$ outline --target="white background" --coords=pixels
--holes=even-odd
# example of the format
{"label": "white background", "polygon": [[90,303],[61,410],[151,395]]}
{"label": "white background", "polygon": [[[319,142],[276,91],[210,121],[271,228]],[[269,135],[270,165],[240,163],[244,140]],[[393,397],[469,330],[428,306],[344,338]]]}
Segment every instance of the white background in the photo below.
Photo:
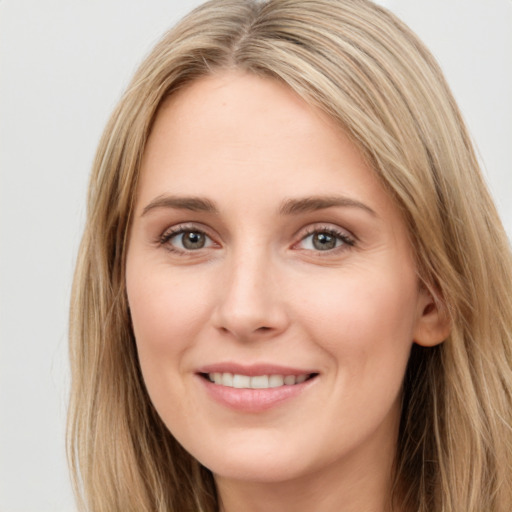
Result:
{"label": "white background", "polygon": [[[69,374],[67,364],[67,313],[72,272],[84,217],[87,178],[97,143],[109,114],[139,62],[165,30],[200,1],[196,0],[0,0],[0,512],[61,512],[74,510],[64,454],[64,428]],[[512,0],[382,0],[420,35],[440,61],[472,133],[509,235],[512,231]]]}

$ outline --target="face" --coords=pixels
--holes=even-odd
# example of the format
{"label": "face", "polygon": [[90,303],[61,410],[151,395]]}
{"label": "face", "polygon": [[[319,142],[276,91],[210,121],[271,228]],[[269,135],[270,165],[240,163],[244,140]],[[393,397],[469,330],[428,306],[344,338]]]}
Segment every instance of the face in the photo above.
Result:
{"label": "face", "polygon": [[430,298],[419,289],[413,257],[402,216],[355,146],[337,126],[279,82],[245,74],[228,73],[202,78],[172,97],[160,109],[144,155],[127,257],[126,285],[142,373],[151,399],[169,430],[186,449],[219,477],[263,481],[281,481],[320,473],[328,468],[368,467],[391,459],[396,442],[401,384],[413,340],[422,341]]}

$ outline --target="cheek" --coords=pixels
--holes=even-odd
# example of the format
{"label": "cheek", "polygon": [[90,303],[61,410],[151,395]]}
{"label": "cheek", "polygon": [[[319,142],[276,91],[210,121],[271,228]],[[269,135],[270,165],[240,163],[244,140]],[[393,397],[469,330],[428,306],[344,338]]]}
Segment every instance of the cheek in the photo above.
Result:
{"label": "cheek", "polygon": [[[188,362],[188,354],[192,351],[209,316],[209,301],[208,288],[203,285],[198,286],[195,278],[187,278],[165,265],[156,265],[151,268],[139,266],[133,261],[128,260],[127,269],[127,292],[140,366],[148,394],[160,416],[169,428],[177,422],[185,424],[185,428],[190,416],[187,412],[187,405],[191,398],[187,397],[186,376],[190,369]],[[139,271],[144,268],[144,272]]]}
{"label": "cheek", "polygon": [[133,265],[127,264],[127,292],[135,338],[142,372],[149,392],[153,400],[157,400],[159,391],[168,388],[171,381],[186,371],[186,355],[199,337],[198,333],[204,326],[209,315],[209,302],[207,288],[203,285],[197,286],[197,279],[188,279],[164,265],[147,268],[142,273],[138,269],[145,268],[134,263]]}
{"label": "cheek", "polygon": [[304,291],[302,316],[307,319],[303,324],[309,327],[309,336],[315,339],[332,357],[341,368],[357,381],[382,379],[383,383],[390,380],[390,374],[400,381],[408,358],[413,339],[418,296],[415,273],[357,272],[357,269],[352,269],[338,280],[324,283],[324,286],[317,286],[322,283],[317,281],[316,286]]}
{"label": "cheek", "polygon": [[197,286],[200,278],[189,280],[180,276],[164,265],[155,269],[146,269],[142,272],[136,272],[136,264],[133,270],[128,264],[127,273],[127,293],[136,339],[153,344],[163,343],[163,348],[173,345],[179,344],[184,340],[182,334],[191,331],[199,326],[197,319],[205,315],[208,302],[205,296],[206,292],[204,285]]}
{"label": "cheek", "polygon": [[[415,278],[391,279],[385,275],[358,273],[354,271],[349,278],[346,274],[340,281],[324,287],[322,293],[306,290],[302,313],[307,320],[302,324],[309,328],[307,335],[329,355],[330,363],[326,376],[330,384],[331,393],[324,407],[327,415],[326,422],[336,426],[334,432],[342,432],[347,439],[362,441],[385,422],[391,430],[396,428],[399,415],[399,403],[404,375],[411,348],[417,296]],[[335,435],[332,446],[337,442]]]}

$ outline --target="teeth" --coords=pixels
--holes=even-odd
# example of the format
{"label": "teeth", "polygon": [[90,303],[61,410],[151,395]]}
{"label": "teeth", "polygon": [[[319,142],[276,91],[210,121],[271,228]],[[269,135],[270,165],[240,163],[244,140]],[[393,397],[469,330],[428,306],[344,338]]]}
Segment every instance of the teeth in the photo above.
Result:
{"label": "teeth", "polygon": [[269,381],[269,387],[279,387],[284,385],[284,377],[280,375],[270,375],[268,379]]}
{"label": "teeth", "polygon": [[251,378],[248,376],[236,374],[234,374],[233,377],[233,387],[236,388],[247,388],[251,387]]}
{"label": "teeth", "polygon": [[285,376],[284,379],[284,384],[287,385],[295,385],[296,379],[297,378],[293,375],[289,375],[291,376]]}
{"label": "teeth", "polygon": [[221,375],[222,381],[222,385],[230,387],[233,387],[233,375],[230,373],[224,373]]}
{"label": "teeth", "polygon": [[251,388],[264,389],[269,387],[269,377],[265,375],[261,375],[263,376],[254,376],[250,378],[250,386]]}
{"label": "teeth", "polygon": [[289,386],[302,383],[307,380],[310,374],[294,375],[268,375],[250,376],[238,374],[224,373],[214,372],[216,373],[209,373],[208,377],[210,381],[216,384],[241,389],[264,389],[280,387],[285,385]]}

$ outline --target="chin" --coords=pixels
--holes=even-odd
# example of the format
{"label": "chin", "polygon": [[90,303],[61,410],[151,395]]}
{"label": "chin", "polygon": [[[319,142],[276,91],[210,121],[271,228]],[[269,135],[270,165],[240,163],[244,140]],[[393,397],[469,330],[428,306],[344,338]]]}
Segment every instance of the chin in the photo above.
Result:
{"label": "chin", "polygon": [[237,480],[258,483],[276,483],[294,480],[315,473],[326,463],[330,465],[337,457],[332,452],[328,454],[322,453],[321,447],[315,446],[314,442],[297,439],[293,439],[293,435],[273,430],[262,432],[251,432],[246,430],[237,432],[232,435],[224,437],[218,436],[216,444],[208,446],[194,446],[186,447],[194,457],[217,477],[230,480]]}
{"label": "chin", "polygon": [[297,479],[307,473],[306,468],[299,466],[294,462],[282,460],[282,458],[276,461],[275,457],[252,459],[246,456],[241,458],[229,458],[222,461],[217,461],[208,466],[216,478],[235,480],[257,483],[280,483]]}

